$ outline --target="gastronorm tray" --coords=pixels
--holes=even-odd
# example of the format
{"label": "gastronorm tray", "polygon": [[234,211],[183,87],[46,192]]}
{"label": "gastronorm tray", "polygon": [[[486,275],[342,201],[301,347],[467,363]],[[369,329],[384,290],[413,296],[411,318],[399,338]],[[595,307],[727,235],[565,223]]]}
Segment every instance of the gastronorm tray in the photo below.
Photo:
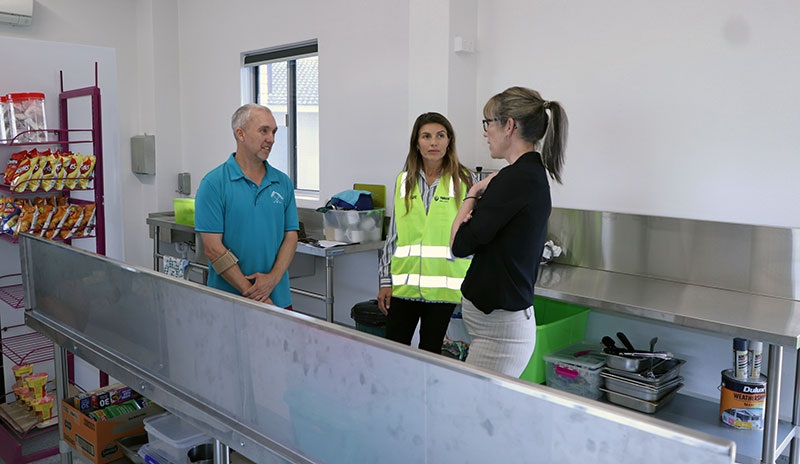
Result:
{"label": "gastronorm tray", "polygon": [[682,377],[678,377],[658,387],[654,387],[604,373],[599,374],[605,379],[605,388],[612,391],[634,397],[635,398],[647,401],[658,401],[673,390],[682,387]]}
{"label": "gastronorm tray", "polygon": [[[653,353],[643,352],[641,356],[635,356],[630,353],[626,354],[613,354],[606,349],[602,352],[607,356],[607,366],[615,369],[633,372],[638,372],[647,369],[665,359],[661,357],[653,357]],[[671,353],[659,352],[656,355],[669,356],[667,360],[674,359]]]}
{"label": "gastronorm tray", "polygon": [[663,360],[653,366],[652,377],[649,373],[649,367],[641,372],[632,372],[606,367],[604,371],[611,374],[628,379],[650,385],[656,387],[668,382],[679,376],[680,372],[680,367],[687,361],[680,359],[674,358],[670,360]]}
{"label": "gastronorm tray", "polygon": [[120,447],[127,458],[135,464],[143,464],[144,460],[138,453],[139,450],[143,445],[148,443],[148,436],[147,433],[125,437],[115,440]]}
{"label": "gastronorm tray", "polygon": [[669,402],[675,395],[678,389],[674,389],[658,401],[647,401],[639,399],[623,394],[612,391],[602,387],[600,390],[606,393],[607,397],[610,402],[642,412],[652,414],[656,412]]}

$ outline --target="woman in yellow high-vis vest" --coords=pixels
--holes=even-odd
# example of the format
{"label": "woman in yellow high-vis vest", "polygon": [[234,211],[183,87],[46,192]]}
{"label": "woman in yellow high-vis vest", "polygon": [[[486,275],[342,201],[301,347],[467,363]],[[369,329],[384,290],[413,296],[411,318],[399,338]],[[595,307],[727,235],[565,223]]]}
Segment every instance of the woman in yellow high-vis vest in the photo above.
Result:
{"label": "woman in yellow high-vis vest", "polygon": [[468,259],[454,258],[450,250],[450,228],[466,193],[476,180],[471,172],[458,161],[455,145],[455,136],[451,123],[441,114],[432,112],[420,115],[415,122],[411,135],[409,149],[403,170],[397,177],[394,198],[394,211],[391,217],[390,228],[379,265],[380,288],[378,296],[378,308],[387,315],[386,338],[410,345],[418,322],[420,326],[419,348],[440,354],[444,338],[455,306],[461,302],[460,287],[470,263]]}

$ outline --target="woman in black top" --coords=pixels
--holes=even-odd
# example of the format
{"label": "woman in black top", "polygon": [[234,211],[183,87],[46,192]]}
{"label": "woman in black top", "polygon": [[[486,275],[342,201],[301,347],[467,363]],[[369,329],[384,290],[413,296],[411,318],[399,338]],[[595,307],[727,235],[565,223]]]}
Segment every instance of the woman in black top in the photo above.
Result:
{"label": "woman in black top", "polygon": [[544,244],[551,203],[548,175],[560,184],[568,124],[566,113],[558,102],[544,100],[536,91],[519,87],[512,87],[493,97],[485,104],[483,126],[492,159],[506,159],[508,165],[496,174],[472,186],[454,221],[451,233],[452,253],[457,257],[474,256],[462,286],[462,314],[471,342],[467,363],[518,378],[527,365],[535,346],[536,325],[533,310],[534,286]]}

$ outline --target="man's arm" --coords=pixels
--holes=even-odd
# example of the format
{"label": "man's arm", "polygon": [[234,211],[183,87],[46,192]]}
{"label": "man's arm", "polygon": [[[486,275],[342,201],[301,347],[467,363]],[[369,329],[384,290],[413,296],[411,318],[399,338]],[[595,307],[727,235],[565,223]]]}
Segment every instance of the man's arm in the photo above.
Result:
{"label": "man's arm", "polygon": [[291,263],[295,254],[298,241],[298,235],[297,231],[286,231],[285,233],[274,264],[271,270],[267,273],[257,273],[243,277],[254,281],[253,286],[243,293],[244,296],[258,301],[262,301],[273,304],[269,297],[274,289],[280,281]]}
{"label": "man's arm", "polygon": [[[216,233],[200,233],[203,244],[206,257],[212,262],[224,255],[228,251],[222,242],[222,234]],[[244,276],[238,264],[234,264],[219,275],[224,279],[241,293],[244,294],[253,284]]]}

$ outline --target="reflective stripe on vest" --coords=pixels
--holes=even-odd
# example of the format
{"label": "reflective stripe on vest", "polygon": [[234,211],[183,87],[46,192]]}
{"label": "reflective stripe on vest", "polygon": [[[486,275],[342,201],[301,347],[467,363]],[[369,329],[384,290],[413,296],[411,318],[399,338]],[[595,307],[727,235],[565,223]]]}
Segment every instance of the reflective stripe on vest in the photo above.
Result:
{"label": "reflective stripe on vest", "polygon": [[[450,227],[458,209],[454,188],[449,176],[442,176],[435,191],[427,215],[418,184],[415,184],[410,200],[410,209],[407,214],[405,207],[405,188],[406,172],[398,175],[396,187],[394,209],[397,238],[396,248],[391,262],[393,292],[393,296],[409,298],[420,298],[427,301],[460,303],[461,297],[460,287],[470,263],[469,259],[458,259],[453,257],[449,245]],[[461,184],[460,193],[462,197],[466,194],[466,186]]]}
{"label": "reflective stripe on vest", "polygon": [[463,278],[440,276],[422,276],[418,274],[406,274],[396,275],[392,274],[392,284],[397,286],[402,285],[410,285],[415,287],[436,288],[445,288],[460,291],[461,285],[464,279]]}

